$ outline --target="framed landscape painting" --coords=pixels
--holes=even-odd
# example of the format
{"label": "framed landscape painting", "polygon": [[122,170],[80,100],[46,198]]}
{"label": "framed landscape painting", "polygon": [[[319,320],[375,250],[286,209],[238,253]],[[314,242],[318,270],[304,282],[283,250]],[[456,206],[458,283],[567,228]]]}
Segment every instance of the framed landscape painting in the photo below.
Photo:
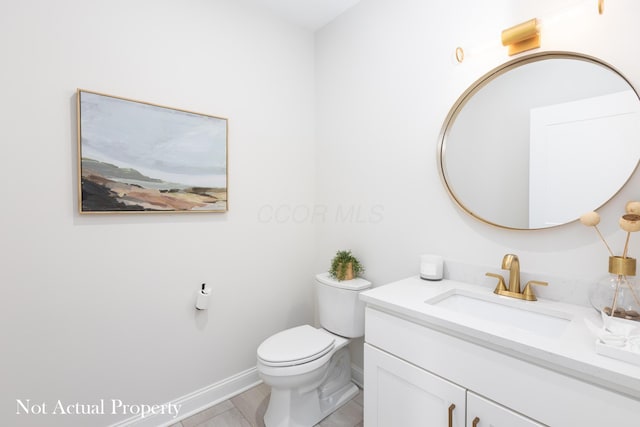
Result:
{"label": "framed landscape painting", "polygon": [[78,131],[79,213],[169,212],[227,212],[227,141],[228,125],[226,119],[78,89],[77,95]]}

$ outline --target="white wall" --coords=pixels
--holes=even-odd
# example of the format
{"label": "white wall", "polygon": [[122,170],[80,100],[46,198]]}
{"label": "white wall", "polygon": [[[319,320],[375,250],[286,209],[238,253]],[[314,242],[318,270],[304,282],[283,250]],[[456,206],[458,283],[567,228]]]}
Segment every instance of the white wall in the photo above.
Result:
{"label": "white wall", "polygon": [[[490,69],[509,59],[499,43],[499,30],[560,6],[552,0],[519,2],[487,1],[365,0],[316,35],[315,51],[313,35],[271,18],[243,0],[136,1],[24,0],[5,8],[0,16],[0,65],[3,205],[0,214],[2,249],[0,315],[1,368],[0,415],[1,425],[106,425],[123,418],[106,416],[99,419],[15,417],[16,400],[86,402],[116,397],[132,403],[164,403],[255,366],[255,346],[274,331],[312,320],[312,274],[326,269],[334,251],[350,247],[368,268],[365,276],[378,285],[417,273],[418,254],[432,252],[460,261],[498,267],[504,253],[519,253],[524,271],[588,279],[605,273],[607,253],[593,232],[577,224],[536,232],[506,231],[477,222],[456,208],[443,189],[436,168],[437,135],[449,108],[466,87]],[[230,212],[223,215],[157,215],[79,216],[76,211],[76,148],[74,92],[77,87],[230,118]],[[640,65],[632,53],[640,32],[633,20],[640,14],[640,5],[630,0],[606,2],[606,15],[564,18],[572,23],[565,28],[549,24],[543,32],[543,49],[578,51],[597,56],[620,69],[637,85],[640,80]],[[616,223],[625,200],[640,198],[638,175],[602,212],[601,228],[615,249],[625,240]],[[214,301],[209,313],[195,313],[192,304],[195,290],[203,280],[214,288]],[[467,60],[459,66],[452,58],[456,45],[465,46]],[[635,239],[630,250],[636,255],[640,243]]]}
{"label": "white wall", "polygon": [[[500,43],[501,30],[536,16],[543,18],[542,50],[576,51],[598,57],[622,71],[636,86],[640,85],[640,64],[632,54],[640,29],[632,22],[640,13],[640,3],[629,0],[607,2],[604,15],[598,16],[595,1],[521,1],[495,0],[484,2],[469,0],[427,2],[420,0],[365,0],[316,34],[316,49],[318,198],[334,210],[347,206],[359,206],[365,214],[374,208],[383,215],[363,216],[359,222],[332,218],[318,224],[317,269],[336,249],[349,248],[361,258],[366,269],[365,277],[379,285],[418,273],[419,254],[436,253],[450,259],[499,269],[503,254],[512,252],[519,255],[523,271],[584,280],[594,279],[606,273],[608,253],[594,232],[578,223],[541,231],[512,231],[495,228],[473,219],[456,207],[445,191],[437,171],[436,152],[440,130],[449,109],[468,86],[489,70],[510,59]],[[627,200],[640,198],[640,176],[636,173],[629,184],[600,212],[603,219],[600,226],[612,247],[621,252],[625,235],[616,225]],[[460,65],[454,61],[455,46],[465,47],[465,61]],[[640,251],[640,239],[633,238],[630,252],[637,257]],[[576,300],[585,301],[587,289],[577,289]],[[616,166],[603,164],[598,174]],[[353,359],[361,364],[357,350]],[[576,6],[566,11],[561,9],[568,5]]]}
{"label": "white wall", "polygon": [[[117,398],[129,403],[164,403],[207,386],[255,366],[255,347],[273,332],[313,320],[312,282],[314,229],[310,223],[276,222],[270,207],[313,204],[314,196],[314,82],[313,34],[275,19],[247,2],[238,0],[138,1],[26,0],[4,5],[0,18],[0,127],[3,201],[0,216],[2,257],[0,272],[0,424],[16,426],[66,426],[107,425],[129,416],[107,414],[97,419],[68,416],[16,416],[16,399],[30,399],[32,403],[94,403],[101,399]],[[78,216],[77,208],[75,88],[81,88],[229,118],[229,213],[218,214]],[[197,314],[193,305],[196,291],[204,281],[214,289],[210,311]]]}

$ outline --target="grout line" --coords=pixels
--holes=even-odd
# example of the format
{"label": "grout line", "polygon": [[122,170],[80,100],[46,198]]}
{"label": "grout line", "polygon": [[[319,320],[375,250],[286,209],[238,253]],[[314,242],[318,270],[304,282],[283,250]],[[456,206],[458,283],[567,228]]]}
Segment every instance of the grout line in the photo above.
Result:
{"label": "grout line", "polygon": [[[251,420],[243,413],[239,407],[235,405],[232,399],[225,400],[232,404],[228,409],[219,413],[212,417],[207,419],[195,426],[196,427],[202,427],[208,422],[220,416],[233,409],[235,409],[248,424],[253,427],[255,426],[255,423]],[[313,427],[322,427],[322,422],[331,417],[334,414],[330,414],[328,417],[322,420],[317,424]],[[355,403],[359,407],[363,409],[363,405],[356,401],[356,396],[349,401]],[[254,386],[239,394],[236,396],[241,396],[241,395],[258,386]],[[364,393],[361,387],[360,389],[360,393]],[[224,401],[217,403],[220,404],[226,402]],[[182,425],[182,423],[179,424]]]}
{"label": "grout line", "polygon": [[[254,423],[250,422],[252,421],[248,419],[247,418],[241,409],[236,406],[230,398],[229,401],[231,402],[233,409],[234,407],[237,411],[248,424],[248,425],[253,426],[254,426]],[[246,391],[239,395],[237,396],[243,395],[241,394],[246,393]]]}
{"label": "grout line", "polygon": [[[220,416],[233,409],[237,409],[234,404],[232,403],[229,398],[228,400],[220,402],[217,405],[221,404],[227,401],[228,401],[233,405],[229,408],[223,411],[218,413],[211,417],[206,419],[194,426],[195,427],[200,427],[219,416]],[[181,421],[180,425],[184,427]],[[240,412],[239,409],[238,412]]]}

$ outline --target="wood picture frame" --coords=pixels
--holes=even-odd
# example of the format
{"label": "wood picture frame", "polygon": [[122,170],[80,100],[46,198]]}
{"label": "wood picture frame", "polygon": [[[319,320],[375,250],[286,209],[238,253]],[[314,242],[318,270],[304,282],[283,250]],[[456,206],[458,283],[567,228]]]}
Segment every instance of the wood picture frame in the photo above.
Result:
{"label": "wood picture frame", "polygon": [[228,162],[228,119],[79,89],[77,95],[78,156],[78,205],[81,214],[98,213],[218,212],[227,212]]}

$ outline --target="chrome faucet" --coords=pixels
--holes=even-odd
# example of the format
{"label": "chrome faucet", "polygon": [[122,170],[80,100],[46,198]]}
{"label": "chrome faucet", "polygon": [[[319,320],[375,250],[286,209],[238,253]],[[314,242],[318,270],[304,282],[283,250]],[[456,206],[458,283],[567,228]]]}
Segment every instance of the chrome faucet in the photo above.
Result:
{"label": "chrome faucet", "polygon": [[505,296],[531,301],[537,300],[537,299],[530,285],[536,285],[547,286],[548,282],[536,281],[532,280],[527,283],[522,293],[520,289],[520,264],[517,255],[513,254],[506,254],[503,258],[501,269],[509,271],[508,289],[502,275],[491,273],[486,273],[486,276],[493,277],[498,279],[498,284],[495,289],[494,293]]}

